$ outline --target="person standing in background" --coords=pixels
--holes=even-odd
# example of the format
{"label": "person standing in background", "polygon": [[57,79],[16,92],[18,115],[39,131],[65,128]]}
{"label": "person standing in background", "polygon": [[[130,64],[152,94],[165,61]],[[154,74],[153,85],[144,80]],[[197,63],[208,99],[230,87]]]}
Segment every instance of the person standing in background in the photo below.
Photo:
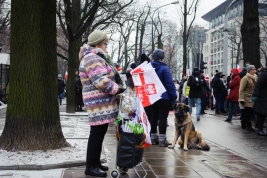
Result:
{"label": "person standing in background", "polygon": [[75,103],[76,111],[83,111],[82,108],[84,106],[83,102],[82,93],[82,84],[80,79],[78,70],[76,70],[75,73]]}
{"label": "person standing in background", "polygon": [[203,84],[201,90],[202,90],[201,105],[201,114],[208,114],[206,113],[205,112],[207,98],[207,95],[210,90],[207,83],[205,79],[204,72],[203,70],[200,70],[201,78],[203,80]]}
{"label": "person standing in background", "polygon": [[58,74],[58,92],[59,104],[62,105],[62,100],[64,96],[65,84],[63,80],[61,79],[63,79],[61,74]]}
{"label": "person standing in background", "polygon": [[256,74],[256,69],[254,65],[248,65],[247,67],[247,71],[248,73],[241,79],[239,91],[239,103],[241,110],[243,107],[243,117],[241,121],[241,127],[244,129],[251,130],[249,131],[254,131],[254,129],[252,127],[250,119],[251,115],[252,115],[254,102],[252,100],[252,96],[256,82],[257,78]]}

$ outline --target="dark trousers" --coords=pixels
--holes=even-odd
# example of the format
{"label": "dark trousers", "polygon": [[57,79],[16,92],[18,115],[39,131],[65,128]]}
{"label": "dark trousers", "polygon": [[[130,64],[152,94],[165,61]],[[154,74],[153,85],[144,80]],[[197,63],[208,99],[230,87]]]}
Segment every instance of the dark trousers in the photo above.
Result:
{"label": "dark trousers", "polygon": [[202,94],[201,101],[201,113],[205,113],[204,112],[206,105],[206,94]]}
{"label": "dark trousers", "polygon": [[160,100],[156,102],[152,105],[152,109],[151,126],[151,133],[157,133],[157,125],[159,121],[159,134],[166,134],[166,130],[168,114],[169,114],[170,102],[167,100]]}
{"label": "dark trousers", "polygon": [[245,107],[243,111],[243,116],[241,121],[242,127],[251,127],[251,121],[250,121],[252,113],[253,113],[253,108],[249,107]]}
{"label": "dark trousers", "polygon": [[146,113],[148,119],[151,124],[152,110],[152,105],[149,106],[145,107],[144,108],[144,109]]}
{"label": "dark trousers", "polygon": [[214,96],[216,101],[215,106],[215,112],[219,112],[220,110],[221,105],[220,107],[222,95],[221,93],[213,93]]}
{"label": "dark trousers", "polygon": [[257,115],[257,121],[258,129],[259,131],[263,131],[263,126],[265,118],[265,116],[263,116]]}
{"label": "dark trousers", "polygon": [[86,166],[87,168],[92,167],[97,167],[100,165],[100,161],[102,148],[102,144],[106,133],[108,128],[108,124],[104,124],[104,125],[95,126],[91,126],[90,135],[88,141],[87,149],[86,162]]}

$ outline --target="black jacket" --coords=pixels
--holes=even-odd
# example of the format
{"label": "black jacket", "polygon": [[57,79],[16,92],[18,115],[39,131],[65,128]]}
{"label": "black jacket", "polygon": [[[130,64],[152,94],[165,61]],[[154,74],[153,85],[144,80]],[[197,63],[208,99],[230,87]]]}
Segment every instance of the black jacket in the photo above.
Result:
{"label": "black jacket", "polygon": [[245,68],[239,73],[240,79],[242,79],[247,73],[247,69]]}
{"label": "black jacket", "polygon": [[213,79],[212,78],[212,83],[213,93],[219,93],[223,94],[224,92],[225,85],[224,87],[223,83],[220,78],[220,73],[217,73]]}
{"label": "black jacket", "polygon": [[[190,86],[189,97],[190,98],[201,98],[202,96],[202,89],[196,89],[192,88],[193,84],[192,81],[193,81],[192,77],[196,76],[200,76],[200,72],[196,71],[195,70],[192,74],[192,75],[189,76],[187,83],[188,86]],[[202,87],[204,82],[202,78],[201,77]]]}
{"label": "black jacket", "polygon": [[254,110],[255,114],[257,114],[263,116],[267,116],[267,69],[264,69],[261,73],[259,77],[255,86],[254,91],[252,95],[253,96],[257,96],[258,98],[258,99],[254,104]]}
{"label": "black jacket", "polygon": [[210,90],[208,85],[206,81],[204,76],[201,76],[201,78],[203,81],[202,90],[202,94],[208,94],[206,93],[210,91]]}
{"label": "black jacket", "polygon": [[63,80],[59,79],[61,80],[58,80],[58,94],[59,94],[63,93],[65,88],[65,84]]}

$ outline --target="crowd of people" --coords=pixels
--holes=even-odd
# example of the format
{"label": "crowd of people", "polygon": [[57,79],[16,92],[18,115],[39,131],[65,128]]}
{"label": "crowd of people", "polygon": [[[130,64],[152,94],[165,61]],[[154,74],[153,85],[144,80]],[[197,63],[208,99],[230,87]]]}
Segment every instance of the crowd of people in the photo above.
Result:
{"label": "crowd of people", "polygon": [[[204,77],[204,72],[194,67],[192,74],[188,77],[184,75],[179,83],[179,96],[178,101],[190,105],[190,115],[192,112],[192,107],[196,106],[196,115],[197,121],[200,121],[200,116],[204,114],[206,109],[210,109],[215,111],[214,115],[225,115],[225,122],[232,122],[233,115],[240,116],[241,124],[241,128],[254,131],[251,122],[253,118],[255,121],[255,127],[258,128],[258,136],[266,136],[263,130],[264,121],[267,116],[267,69],[265,68],[256,69],[254,65],[248,65],[243,68],[241,72],[236,68],[232,69],[230,74],[227,78],[222,72],[216,71],[214,77],[210,80]],[[176,79],[173,83],[177,83]]]}
{"label": "crowd of people", "polygon": [[[240,72],[236,68],[231,70],[231,74],[228,77],[217,70],[212,80],[204,76],[204,71],[194,68],[191,76],[183,75],[181,81],[173,79],[169,68],[164,61],[165,54],[163,50],[157,49],[153,51],[151,60],[145,53],[140,55],[138,64],[132,63],[124,74],[126,75],[126,83],[123,82],[120,75],[122,71],[118,64],[112,62],[107,54],[108,37],[106,32],[99,30],[94,30],[88,37],[88,44],[84,44],[81,48],[79,55],[80,62],[79,71],[76,71],[76,110],[80,110],[83,105],[88,113],[89,124],[91,127],[87,149],[85,174],[100,177],[107,177],[106,173],[101,171],[107,171],[109,167],[101,165],[100,159],[103,141],[108,128],[109,123],[113,123],[118,116],[119,102],[116,95],[125,91],[125,85],[134,89],[134,85],[130,71],[145,61],[150,62],[161,82],[166,90],[161,96],[161,99],[151,105],[144,108],[151,125],[151,141],[153,145],[159,145],[159,147],[166,147],[171,144],[167,141],[166,132],[168,124],[167,120],[170,108],[177,102],[181,102],[190,105],[190,114],[192,114],[192,108],[196,106],[196,120],[200,121],[201,115],[208,114],[204,111],[208,109],[215,110],[215,115],[228,115],[225,122],[231,122],[234,115],[240,115],[242,129],[253,130],[250,118],[255,117],[257,122],[258,135],[266,135],[263,131],[263,125],[267,112],[267,69],[256,70],[255,66],[249,65]],[[59,74],[59,88],[63,88],[62,77]],[[61,95],[63,89],[59,89],[59,94],[60,104],[62,104]]]}

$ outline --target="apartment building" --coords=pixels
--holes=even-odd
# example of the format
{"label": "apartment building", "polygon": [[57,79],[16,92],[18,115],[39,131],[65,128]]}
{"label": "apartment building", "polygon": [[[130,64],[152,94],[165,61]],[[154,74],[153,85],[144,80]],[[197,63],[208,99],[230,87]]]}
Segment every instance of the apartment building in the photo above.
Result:
{"label": "apartment building", "polygon": [[[224,44],[224,36],[225,14],[226,9],[233,0],[227,0],[201,17],[209,23],[209,27],[206,32],[206,43],[204,43],[203,52],[203,60],[208,63],[208,69],[204,72],[208,75],[212,77],[216,70],[223,71],[223,54],[224,52],[223,48]],[[232,68],[243,67],[242,41],[241,39],[242,37],[240,30],[241,25],[243,21],[243,0],[239,0],[231,6],[228,12],[228,40],[225,42],[228,43],[227,66],[228,76]],[[267,52],[267,46],[265,41],[267,36],[267,31],[265,25],[266,23],[267,5],[260,3],[259,6],[260,26],[261,30],[260,36],[261,40],[261,45],[260,49],[262,65],[267,59],[266,50]]]}
{"label": "apartment building", "polygon": [[[212,77],[216,70],[223,71],[223,53],[224,37],[224,33],[225,11],[228,6],[233,0],[227,0],[209,12],[202,16],[203,19],[209,22],[209,28],[206,32],[206,42],[203,46],[203,60],[208,63],[207,67],[206,74]],[[228,36],[228,49],[227,66],[227,70],[230,74],[230,69],[236,67],[242,63],[242,56],[241,47],[239,50],[239,55],[237,57],[238,45],[241,41],[240,27],[242,23],[243,7],[243,0],[238,0],[235,4],[231,6],[231,8],[228,12],[228,27],[229,31]]]}

